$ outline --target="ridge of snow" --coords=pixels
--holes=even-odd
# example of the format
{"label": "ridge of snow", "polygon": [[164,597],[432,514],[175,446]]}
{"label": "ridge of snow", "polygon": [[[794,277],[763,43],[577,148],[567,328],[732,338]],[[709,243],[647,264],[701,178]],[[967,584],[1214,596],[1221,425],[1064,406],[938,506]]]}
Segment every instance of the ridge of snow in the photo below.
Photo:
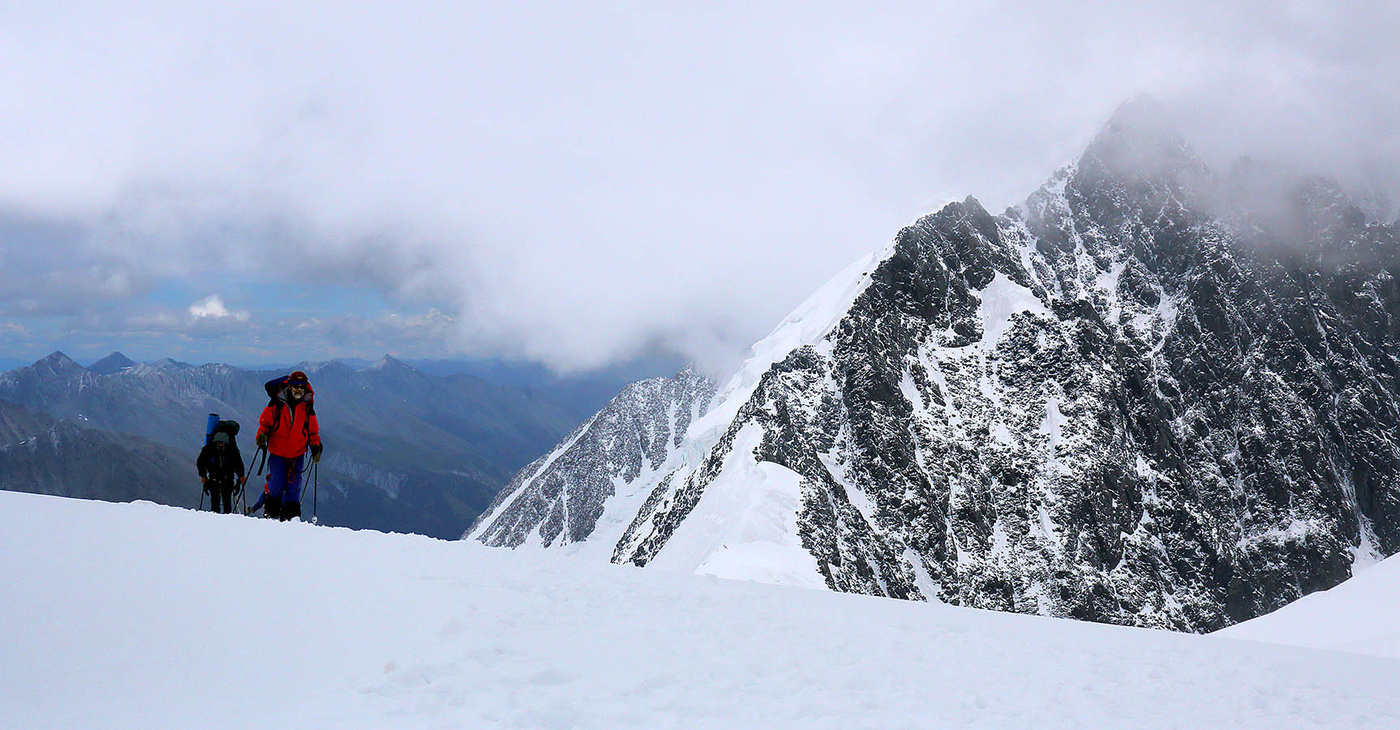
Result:
{"label": "ridge of snow", "polygon": [[[461,539],[466,540],[479,540],[490,528],[495,520],[489,519],[498,508],[509,504],[532,486],[534,479],[548,470],[551,465],[573,448],[580,439],[585,436],[598,418],[598,414],[594,414],[567,437],[549,453],[525,467],[522,471],[528,471],[528,475],[521,478],[515,488],[509,493],[497,499],[492,507],[486,511],[473,527],[466,532]],[[537,528],[531,532],[539,532]]]}
{"label": "ridge of snow", "polygon": [[[761,574],[785,584],[825,587],[816,570],[816,563],[797,540],[796,515],[801,502],[796,479],[789,480],[774,464],[755,465],[751,453],[757,439],[745,448],[737,439],[715,483],[709,485],[692,512],[666,541],[650,564],[683,570],[755,578]],[[824,351],[829,337],[869,285],[874,268],[894,252],[893,242],[852,262],[794,309],[769,334],[752,346],[751,355],[715,397],[705,415],[693,420],[676,455],[676,468],[658,473],[671,475],[664,501],[669,502],[721,441],[770,368],[798,348],[811,344]],[[738,506],[743,497],[747,506],[760,508],[774,520],[780,520],[773,512],[774,505],[786,504],[790,509],[791,530],[776,528],[751,535],[745,526],[723,518],[723,508]],[[740,469],[758,488],[748,497],[742,496],[743,480],[729,482],[730,465]],[[618,549],[635,550],[638,538],[624,535],[617,542]],[[761,555],[778,561],[766,569],[759,565]],[[741,546],[730,548],[724,539],[740,540]],[[731,530],[747,536],[738,538]]]}
{"label": "ridge of snow", "polygon": [[[595,555],[605,561],[611,558],[616,546],[661,477],[681,467],[682,451],[675,442],[676,403],[670,413],[672,438],[666,443],[666,455],[661,464],[654,467],[644,459],[642,472],[629,483],[620,476],[613,476],[614,495],[605,502],[603,514],[599,517],[593,532],[586,541],[571,544],[565,551],[582,555]],[[691,423],[697,416],[698,408],[691,407]]]}
{"label": "ridge of snow", "polygon": [[650,564],[658,568],[738,580],[756,580],[769,583],[819,589],[826,588],[815,560],[802,546],[798,533],[797,517],[801,500],[799,474],[772,462],[756,462],[752,454],[762,439],[762,427],[749,423],[740,430],[717,478],[706,488],[704,496]]}
{"label": "ridge of snow", "polygon": [[870,284],[872,274],[878,264],[890,256],[894,249],[894,242],[859,258],[829,280],[791,312],[766,336],[751,347],[751,355],[715,397],[714,404],[704,416],[691,423],[688,440],[692,443],[689,462],[697,465],[715,444],[756,389],[762,376],[776,363],[798,348],[819,343],[834,331],[858,298]]}

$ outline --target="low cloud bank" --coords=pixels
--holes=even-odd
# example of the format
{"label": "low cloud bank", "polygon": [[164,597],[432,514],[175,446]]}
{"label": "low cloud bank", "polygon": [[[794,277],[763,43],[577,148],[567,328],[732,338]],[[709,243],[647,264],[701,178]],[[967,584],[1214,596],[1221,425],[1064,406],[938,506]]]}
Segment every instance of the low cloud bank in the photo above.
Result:
{"label": "low cloud bank", "polygon": [[[439,341],[439,351],[537,359],[562,368],[591,367],[649,352],[677,352],[722,370],[828,276],[891,238],[902,224],[946,201],[974,194],[992,209],[1020,201],[1057,167],[1072,160],[1120,101],[1145,91],[1162,100],[1206,160],[1224,171],[1240,153],[1335,175],[1378,216],[1393,216],[1400,186],[1400,49],[1400,12],[1393,5],[1152,3],[1125,8],[1094,5],[823,9],[784,3],[727,10],[658,5],[643,11],[520,4],[456,7],[311,3],[279,8],[93,5],[76,25],[70,12],[32,5],[0,19],[6,67],[18,70],[0,97],[0,170],[0,283],[10,295],[0,307],[0,325],[116,338],[94,323],[129,320],[150,307],[163,282],[179,280],[208,293],[230,276],[287,287],[343,286],[391,303],[395,311],[313,312],[302,317],[350,346]],[[245,329],[291,322],[270,310],[287,305],[254,297],[238,306]]]}

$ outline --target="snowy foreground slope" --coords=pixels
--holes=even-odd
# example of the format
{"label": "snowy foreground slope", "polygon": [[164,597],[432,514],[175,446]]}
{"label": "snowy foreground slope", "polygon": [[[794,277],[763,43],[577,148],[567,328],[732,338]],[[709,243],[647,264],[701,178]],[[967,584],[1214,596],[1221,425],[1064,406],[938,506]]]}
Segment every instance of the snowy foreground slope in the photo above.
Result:
{"label": "snowy foreground slope", "polygon": [[783,728],[1170,728],[1400,727],[1400,660],[1103,625],[639,570],[542,551],[494,551],[473,543],[251,520],[138,503],[113,504],[0,492],[0,728]]}

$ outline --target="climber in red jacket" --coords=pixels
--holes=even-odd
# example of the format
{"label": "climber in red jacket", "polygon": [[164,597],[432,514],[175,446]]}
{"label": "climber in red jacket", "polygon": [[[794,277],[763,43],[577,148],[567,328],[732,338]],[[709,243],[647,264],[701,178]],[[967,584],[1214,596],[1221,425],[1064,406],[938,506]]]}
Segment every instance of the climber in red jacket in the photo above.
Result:
{"label": "climber in red jacket", "polygon": [[318,423],[314,408],[314,393],[304,372],[297,371],[264,384],[271,400],[260,416],[256,440],[258,446],[265,447],[268,453],[267,464],[270,476],[264,507],[264,515],[284,521],[300,517],[300,502],[305,456],[309,449],[313,462],[319,462],[322,449]]}

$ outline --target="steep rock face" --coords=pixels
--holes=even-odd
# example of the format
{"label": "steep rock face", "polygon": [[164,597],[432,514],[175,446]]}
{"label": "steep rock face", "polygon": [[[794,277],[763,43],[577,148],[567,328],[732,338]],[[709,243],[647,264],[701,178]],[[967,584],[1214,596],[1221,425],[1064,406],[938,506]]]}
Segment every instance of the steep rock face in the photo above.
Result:
{"label": "steep rock face", "polygon": [[474,537],[489,545],[514,547],[532,541],[544,546],[575,544],[595,535],[595,543],[606,542],[602,535],[616,530],[615,518],[599,528],[609,501],[625,503],[612,505],[614,514],[629,514],[635,506],[626,504],[637,492],[628,485],[651,484],[651,478],[675,461],[674,457],[691,422],[705,413],[716,388],[711,380],[687,368],[674,377],[643,380],[627,386],[605,408],[574,431],[562,444],[521,471],[500,493],[495,503],[463,537]]}
{"label": "steep rock face", "polygon": [[785,578],[809,569],[830,589],[1116,623],[1201,631],[1247,619],[1347,578],[1355,565],[1400,551],[1400,413],[1396,399],[1400,360],[1400,238],[1394,228],[1369,223],[1326,181],[1241,171],[1221,181],[1147,104],[1132,104],[1120,111],[1075,165],[1060,172],[1020,208],[995,217],[969,197],[900,231],[892,249],[852,268],[764,341],[679,449],[683,463],[657,474],[650,494],[611,551],[616,562],[740,576],[765,575],[764,562],[785,561]]}

